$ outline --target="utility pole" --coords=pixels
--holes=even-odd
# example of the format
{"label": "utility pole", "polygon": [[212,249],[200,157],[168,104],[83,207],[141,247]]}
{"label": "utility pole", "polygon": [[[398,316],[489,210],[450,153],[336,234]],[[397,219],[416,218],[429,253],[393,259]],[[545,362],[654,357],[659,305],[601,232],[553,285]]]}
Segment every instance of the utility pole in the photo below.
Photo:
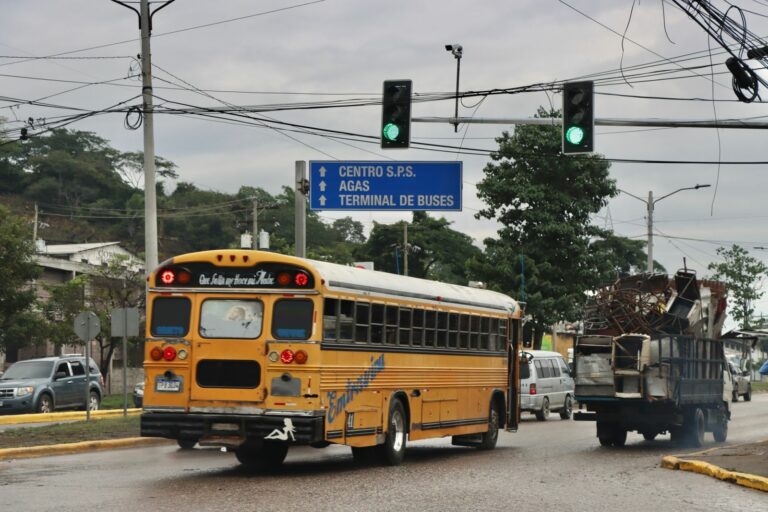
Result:
{"label": "utility pole", "polygon": [[647,212],[647,272],[652,274],[653,270],[653,213],[657,202],[681,191],[688,190],[697,190],[701,188],[706,188],[712,186],[709,184],[698,184],[692,187],[683,187],[658,198],[654,200],[652,191],[649,191],[647,200],[621,189],[617,189],[622,193],[639,200],[646,204]]}
{"label": "utility pole", "polygon": [[120,0],[112,0],[112,1],[132,10],[138,14],[141,34],[142,97],[144,160],[145,214],[145,273],[149,274],[158,264],[158,241],[156,195],[155,154],[154,142],[151,58],[150,41],[152,26],[152,16],[157,12],[176,0],[168,0],[155,10],[150,13],[149,0],[140,0],[140,11]]}
{"label": "utility pole", "polygon": [[37,242],[38,220],[38,205],[36,201],[34,204],[34,215],[33,236],[33,242],[35,245],[36,248],[37,246]]}
{"label": "utility pole", "polygon": [[253,201],[252,224],[252,234],[253,232],[252,241],[252,248],[257,250],[259,248],[258,237],[258,201],[254,196]]}
{"label": "utility pole", "polygon": [[409,250],[408,241],[408,223],[406,220],[403,225],[404,227],[403,235],[404,241],[403,245],[404,263],[403,267],[405,276],[408,276],[408,254]]}
{"label": "utility pole", "polygon": [[295,228],[295,255],[298,257],[306,257],[306,195],[309,191],[309,183],[306,177],[306,161],[296,161],[295,164]]}

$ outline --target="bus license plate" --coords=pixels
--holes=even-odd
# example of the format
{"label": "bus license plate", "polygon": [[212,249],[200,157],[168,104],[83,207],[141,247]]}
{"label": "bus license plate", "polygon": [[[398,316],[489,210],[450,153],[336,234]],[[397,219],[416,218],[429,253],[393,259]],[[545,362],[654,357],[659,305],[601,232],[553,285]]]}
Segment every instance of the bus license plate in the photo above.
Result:
{"label": "bus license plate", "polygon": [[160,392],[179,392],[181,389],[181,381],[179,380],[157,379],[155,391]]}

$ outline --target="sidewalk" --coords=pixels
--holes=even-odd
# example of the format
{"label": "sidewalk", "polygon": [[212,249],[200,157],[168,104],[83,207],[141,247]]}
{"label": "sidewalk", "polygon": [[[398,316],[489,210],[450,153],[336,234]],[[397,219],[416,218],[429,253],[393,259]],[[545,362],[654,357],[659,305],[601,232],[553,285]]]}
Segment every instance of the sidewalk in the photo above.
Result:
{"label": "sidewalk", "polygon": [[749,488],[768,492],[768,439],[758,442],[712,448],[704,451],[676,456],[667,456],[663,458],[661,466],[668,469],[674,469],[694,472],[706,475]]}

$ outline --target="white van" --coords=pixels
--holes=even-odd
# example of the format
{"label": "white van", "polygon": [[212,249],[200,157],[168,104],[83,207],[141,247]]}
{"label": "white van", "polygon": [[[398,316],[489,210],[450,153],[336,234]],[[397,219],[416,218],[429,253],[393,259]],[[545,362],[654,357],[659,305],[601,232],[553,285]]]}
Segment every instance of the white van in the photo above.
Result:
{"label": "white van", "polygon": [[548,418],[550,411],[558,411],[562,419],[570,419],[572,414],[574,399],[574,381],[568,366],[560,353],[556,352],[536,350],[520,352],[521,410],[534,413],[538,421],[544,421]]}

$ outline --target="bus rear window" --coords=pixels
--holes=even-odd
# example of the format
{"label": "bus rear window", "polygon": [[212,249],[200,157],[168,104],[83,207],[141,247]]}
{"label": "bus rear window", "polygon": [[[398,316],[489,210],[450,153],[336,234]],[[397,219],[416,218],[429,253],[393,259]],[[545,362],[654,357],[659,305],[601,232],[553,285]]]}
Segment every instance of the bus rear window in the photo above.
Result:
{"label": "bus rear window", "polygon": [[313,302],[309,300],[284,299],[276,302],[273,307],[272,324],[272,336],[276,339],[286,339],[305,340],[309,338],[312,332],[313,312]]}
{"label": "bus rear window", "polygon": [[203,338],[225,338],[256,339],[262,332],[263,304],[258,300],[222,299],[208,299],[202,303],[199,331]]}
{"label": "bus rear window", "polygon": [[154,300],[152,306],[151,334],[154,336],[183,336],[187,334],[189,328],[191,307],[191,303],[187,298],[179,297],[159,297]]}

